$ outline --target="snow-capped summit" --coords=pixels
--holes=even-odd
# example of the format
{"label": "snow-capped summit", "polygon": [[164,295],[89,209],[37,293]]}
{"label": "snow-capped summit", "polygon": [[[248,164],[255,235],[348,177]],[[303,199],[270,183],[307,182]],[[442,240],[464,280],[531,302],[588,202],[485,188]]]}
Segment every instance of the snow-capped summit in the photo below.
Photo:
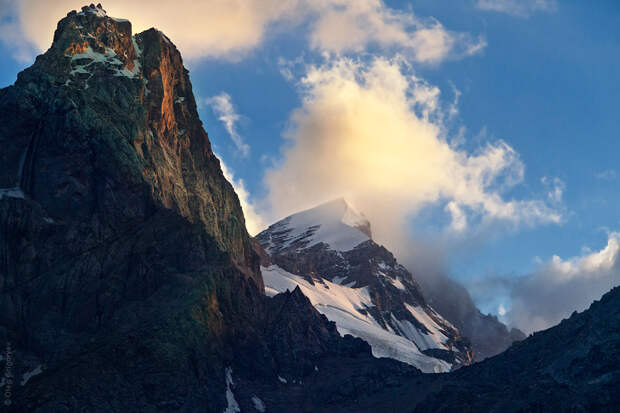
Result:
{"label": "snow-capped summit", "polygon": [[360,244],[371,239],[370,223],[363,215],[355,211],[342,197],[310,209],[291,215],[272,225],[258,236],[259,240],[270,254],[291,248],[296,249],[306,249],[321,243],[327,245],[330,249],[343,252],[351,250]]}
{"label": "snow-capped summit", "polygon": [[349,206],[344,199],[338,199],[290,216],[272,225],[256,237],[270,257],[264,261],[262,271],[266,294],[271,296],[298,288],[306,295],[317,310],[336,323],[338,331],[343,335],[350,334],[370,343],[374,356],[393,358],[413,365],[426,372],[445,372],[458,365],[468,364],[472,357],[470,346],[455,327],[427,304],[420,288],[410,272],[400,265],[389,251],[372,240],[368,220]]}

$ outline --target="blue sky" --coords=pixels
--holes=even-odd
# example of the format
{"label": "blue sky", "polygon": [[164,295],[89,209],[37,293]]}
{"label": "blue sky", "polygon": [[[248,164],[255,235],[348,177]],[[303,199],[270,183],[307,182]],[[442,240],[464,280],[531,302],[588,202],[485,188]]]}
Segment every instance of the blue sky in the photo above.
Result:
{"label": "blue sky", "polygon": [[[325,113],[318,97],[335,91],[327,87],[339,59],[349,59],[357,65],[349,70],[356,78],[370,72],[373,62],[383,57],[409,83],[441,91],[428,123],[441,126],[440,140],[459,143],[454,151],[472,158],[488,144],[506,143],[513,153],[506,170],[497,175],[498,182],[486,188],[483,196],[498,194],[505,203],[511,200],[538,202],[548,209],[535,216],[524,212],[519,219],[502,218],[463,195],[453,195],[455,188],[447,183],[442,195],[409,202],[408,193],[380,195],[408,205],[398,212],[405,220],[397,224],[416,239],[439,245],[451,275],[467,284],[483,310],[498,313],[498,302],[510,307],[510,293],[502,289],[478,293],[481,279],[545,278],[553,266],[553,255],[579,269],[588,257],[604,251],[620,228],[619,201],[620,118],[617,109],[620,93],[620,3],[616,1],[526,1],[519,3],[511,0],[449,1],[423,0],[405,2],[368,0],[370,13],[384,19],[373,39],[338,50],[322,42],[337,42],[360,35],[337,27],[318,36],[315,24],[325,15],[324,10],[303,11],[298,7],[283,19],[280,9],[259,22],[257,32],[248,32],[249,39],[235,32],[221,35],[231,39],[231,45],[200,48],[201,37],[218,40],[218,33],[186,33],[177,25],[167,23],[165,14],[152,23],[169,35],[184,54],[203,122],[216,151],[247,195],[247,200],[266,224],[288,211],[321,201],[320,184],[300,203],[289,202],[285,208],[274,207],[282,198],[295,199],[295,194],[274,193],[273,186],[288,176],[303,176],[291,185],[305,186],[316,171],[299,170],[292,154],[282,148],[310,148],[307,156],[321,155],[310,137],[300,137],[300,123],[314,125],[313,113]],[[17,72],[33,62],[27,51],[45,45],[46,33],[51,41],[53,25],[40,24],[36,31],[18,18],[46,11],[44,2],[26,1],[27,7],[8,0],[0,0],[0,54],[0,87],[14,83]],[[425,58],[427,44],[408,43],[418,31],[439,26],[451,40],[453,47],[438,58]],[[135,20],[148,18],[112,1],[104,5],[110,14]],[[374,219],[380,209],[367,192],[353,191],[358,210],[368,206]],[[391,26],[407,21],[408,40],[394,40],[385,34]],[[467,216],[466,225],[459,227],[447,208],[452,199]],[[520,166],[524,175],[514,184],[501,184],[505,174]],[[245,157],[232,140],[230,125],[250,150]],[[216,108],[214,96],[224,97],[231,106]],[[344,0],[333,8],[338,12],[353,7]],[[338,173],[342,165],[331,165],[327,156],[324,167]],[[61,5],[66,11],[79,5],[67,0]],[[612,272],[606,285],[618,283],[618,274]],[[291,113],[301,108],[307,114],[296,120]],[[340,188],[326,182],[327,196]],[[416,108],[418,116],[430,107],[428,102]],[[318,77],[307,78],[314,68]],[[266,179],[269,169],[277,171]],[[230,124],[221,121],[227,114]],[[259,5],[254,14],[263,13]],[[377,148],[385,143],[377,139]]]}

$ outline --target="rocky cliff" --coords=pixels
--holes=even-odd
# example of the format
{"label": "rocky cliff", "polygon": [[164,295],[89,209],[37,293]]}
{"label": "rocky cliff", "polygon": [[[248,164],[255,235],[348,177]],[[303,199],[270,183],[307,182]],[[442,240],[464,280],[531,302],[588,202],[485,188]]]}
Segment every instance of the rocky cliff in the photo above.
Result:
{"label": "rocky cliff", "polygon": [[[334,327],[296,292],[270,299],[264,296],[258,256],[254,253],[237,195],[223,176],[197,113],[189,77],[177,49],[164,34],[154,29],[133,35],[129,21],[109,17],[101,7],[92,5],[70,13],[59,22],[51,48],[19,75],[14,85],[0,91],[0,271],[0,342],[10,350],[15,381],[0,383],[10,394],[11,408],[16,411],[221,411],[227,407],[252,405],[251,395],[230,396],[232,381],[249,377],[262,383],[279,383],[278,376],[299,378],[311,373],[326,359],[353,357],[374,364],[369,347],[359,340],[340,338]],[[402,369],[397,362],[388,365]]]}
{"label": "rocky cliff", "polygon": [[101,239],[112,236],[131,220],[143,220],[159,207],[175,212],[193,223],[198,221],[249,277],[257,272],[257,261],[251,250],[239,202],[229,183],[224,179],[198,116],[189,78],[178,51],[166,36],[154,29],[132,36],[130,22],[107,17],[101,8],[86,8],[81,13],[73,12],[59,22],[51,48],[37,59],[33,66],[20,73],[14,86],[4,89],[0,97],[3,104],[1,134],[3,148],[0,187],[16,187],[28,198],[43,206],[50,219],[61,223],[70,211],[72,219],[96,225]]}

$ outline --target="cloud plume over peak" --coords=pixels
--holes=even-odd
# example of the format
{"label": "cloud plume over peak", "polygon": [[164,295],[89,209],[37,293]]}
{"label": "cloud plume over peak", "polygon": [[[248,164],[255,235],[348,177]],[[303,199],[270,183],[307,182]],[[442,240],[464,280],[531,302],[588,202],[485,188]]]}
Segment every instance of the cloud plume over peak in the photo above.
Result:
{"label": "cloud plume over peak", "polygon": [[487,142],[475,151],[469,152],[453,146],[444,138],[445,130],[441,120],[447,116],[439,98],[440,91],[411,74],[398,59],[376,58],[369,62],[337,57],[323,65],[309,67],[307,74],[301,81],[303,92],[302,106],[292,113],[282,161],[266,173],[265,182],[269,190],[268,201],[276,218],[339,196],[344,196],[372,220],[378,240],[394,245],[390,240],[406,226],[407,219],[429,205],[437,205],[451,216],[453,230],[464,231],[471,220],[483,223],[499,221],[530,225],[561,222],[562,216],[544,200],[533,199],[517,200],[503,197],[501,192],[523,181],[523,165],[514,149],[503,141]]}

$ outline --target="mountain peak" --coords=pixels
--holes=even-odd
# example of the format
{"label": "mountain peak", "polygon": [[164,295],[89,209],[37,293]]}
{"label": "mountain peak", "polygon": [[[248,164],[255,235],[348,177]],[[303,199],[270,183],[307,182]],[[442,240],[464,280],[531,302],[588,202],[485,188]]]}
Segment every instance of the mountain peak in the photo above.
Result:
{"label": "mountain peak", "polygon": [[[233,256],[236,262],[258,285],[262,285],[238,200],[232,188],[222,175],[219,161],[212,152],[208,137],[199,118],[188,72],[183,65],[181,54],[165,35],[155,28],[133,35],[130,21],[110,17],[100,5],[89,5],[80,12],[73,10],[59,21],[51,47],[36,59],[33,65],[21,72],[0,103],[16,101],[32,102],[30,106],[6,109],[5,113],[12,113],[16,120],[2,118],[5,130],[19,130],[21,135],[12,137],[0,156],[0,187],[18,188],[10,192],[41,202],[49,213],[59,218],[72,210],[85,216],[101,210],[106,212],[106,224],[115,225],[111,211],[121,219],[127,219],[127,213],[150,214],[151,207],[138,208],[134,196],[178,213],[191,222],[200,222],[218,242],[220,248]],[[209,195],[215,186],[222,192],[216,196]],[[125,185],[133,185],[127,193],[119,188]],[[75,171],[81,171],[81,179],[74,179]],[[136,195],[139,184],[145,192]]]}
{"label": "mountain peak", "polygon": [[360,244],[371,239],[370,223],[363,215],[357,212],[348,204],[344,198],[339,198],[289,216],[279,221],[260,233],[257,237],[270,253],[288,248],[299,249],[309,248],[319,244],[325,244],[331,249],[338,251],[346,251],[351,250]]}
{"label": "mountain peak", "polygon": [[[72,10],[58,22],[50,49],[45,53],[37,58],[34,66],[42,69],[49,79],[55,82],[61,82],[65,86],[85,89],[94,88],[96,93],[108,88],[113,83],[124,83],[127,77],[132,80],[142,80],[144,92],[148,94],[152,87],[146,86],[155,66],[161,66],[161,61],[168,60],[164,65],[175,72],[173,77],[182,77],[183,68],[181,56],[177,49],[163,33],[155,28],[133,35],[131,21],[109,16],[100,5],[83,6],[81,11]],[[100,83],[101,88],[96,87],[95,83]]]}

